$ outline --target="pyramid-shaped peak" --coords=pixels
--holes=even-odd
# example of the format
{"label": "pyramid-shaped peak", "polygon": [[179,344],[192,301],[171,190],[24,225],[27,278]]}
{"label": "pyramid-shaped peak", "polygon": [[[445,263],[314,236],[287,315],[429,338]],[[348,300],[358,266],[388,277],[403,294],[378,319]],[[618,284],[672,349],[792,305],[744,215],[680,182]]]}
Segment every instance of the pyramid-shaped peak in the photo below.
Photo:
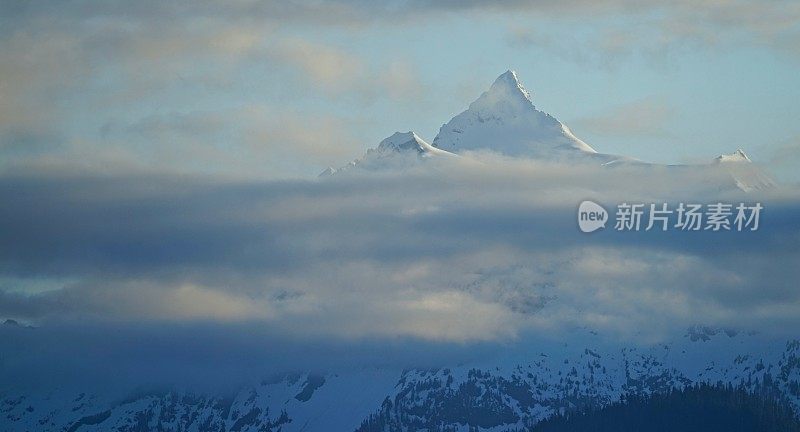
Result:
{"label": "pyramid-shaped peak", "polygon": [[517,74],[514,70],[510,70],[510,69],[500,75],[495,81],[495,83],[507,83],[511,85],[519,85],[519,80]]}
{"label": "pyramid-shaped peak", "polygon": [[498,94],[499,92],[503,96],[521,96],[530,101],[530,94],[521,83],[515,71],[511,70],[508,70],[497,78],[490,88],[489,93]]}
{"label": "pyramid-shaped peak", "polygon": [[518,79],[517,74],[512,70],[508,70],[497,78],[488,90],[481,95],[477,100],[470,104],[469,109],[480,113],[484,116],[494,117],[499,116],[515,116],[523,112],[531,111],[535,109],[529,93]]}
{"label": "pyramid-shaped peak", "polygon": [[532,102],[529,93],[522,84],[513,70],[508,70],[499,76],[487,91],[470,104],[468,109],[457,115],[442,126],[433,141],[433,147],[455,153],[470,151],[488,150],[508,156],[519,156],[543,158],[561,158],[565,153],[576,152],[593,154],[597,152],[584,142],[573,135],[571,131],[554,117],[536,108]]}

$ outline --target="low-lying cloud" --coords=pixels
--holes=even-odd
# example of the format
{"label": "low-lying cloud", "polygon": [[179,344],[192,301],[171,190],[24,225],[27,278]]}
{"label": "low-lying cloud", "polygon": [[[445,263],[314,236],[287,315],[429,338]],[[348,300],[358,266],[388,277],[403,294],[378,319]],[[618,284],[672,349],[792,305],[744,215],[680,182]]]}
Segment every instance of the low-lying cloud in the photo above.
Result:
{"label": "low-lying cloud", "polygon": [[[367,176],[337,176],[326,180],[249,183],[167,177],[136,177],[4,176],[0,190],[7,205],[0,216],[4,230],[0,270],[22,286],[4,287],[0,315],[44,324],[53,319],[156,321],[263,321],[291,332],[340,336],[393,335],[468,341],[510,337],[532,325],[557,326],[587,319],[586,307],[603,316],[599,322],[617,331],[635,328],[661,334],[673,320],[723,320],[743,315],[741,308],[797,301],[789,282],[794,276],[789,262],[797,256],[797,227],[791,223],[795,202],[771,198],[760,231],[719,233],[620,233],[609,228],[595,235],[582,234],[575,225],[575,207],[584,197],[607,203],[710,199],[709,191],[697,198],[704,179],[650,170],[568,167],[509,161],[484,164],[463,161],[431,171]],[[67,284],[31,294],[25,290],[25,278],[72,281]],[[653,315],[664,315],[663,327],[653,328]],[[753,200],[755,196],[729,193],[728,199]],[[624,298],[631,310],[622,313],[616,303]],[[629,183],[627,176],[649,176]]]}

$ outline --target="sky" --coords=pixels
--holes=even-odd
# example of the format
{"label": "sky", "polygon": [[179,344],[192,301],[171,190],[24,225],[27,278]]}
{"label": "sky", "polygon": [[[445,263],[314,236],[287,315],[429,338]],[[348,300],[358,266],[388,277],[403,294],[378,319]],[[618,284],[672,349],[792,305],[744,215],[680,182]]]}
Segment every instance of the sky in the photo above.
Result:
{"label": "sky", "polygon": [[0,11],[0,153],[4,169],[67,169],[87,172],[133,170],[276,179],[312,177],[328,166],[342,166],[396,131],[413,130],[430,142],[442,124],[461,111],[507,69],[515,69],[539,108],[554,115],[597,150],[660,163],[700,162],[742,148],[781,182],[797,182],[800,99],[797,71],[800,64],[800,6],[791,1],[632,2],[624,0],[545,2],[460,2],[402,1],[374,2],[342,0],[330,2],[170,2],[60,2],[54,1],[6,2]]}
{"label": "sky", "polygon": [[[0,327],[0,382],[49,385],[54,379],[105,380],[123,370],[132,382],[187,373],[191,381],[210,376],[223,383],[236,374],[390,358],[402,367],[451,362],[533,338],[560,339],[576,329],[592,329],[615,343],[651,344],[682,337],[690,325],[706,325],[786,338],[800,325],[800,295],[796,288],[800,250],[799,144],[800,5],[795,2],[636,2],[623,0],[546,2],[249,2],[144,1],[2,2],[0,16],[0,319],[14,319],[23,325]],[[407,171],[316,178],[326,166],[342,166],[394,132],[413,130],[430,142],[441,125],[463,110],[505,70],[515,69],[537,107],[556,116],[596,150],[661,163],[697,163],[740,148],[777,180],[777,188],[748,194],[719,185],[731,179],[715,169],[692,171],[637,166],[606,168],[509,158],[490,154],[434,161]],[[756,232],[580,233],[574,220],[577,203],[588,198],[607,205],[623,202],[761,202],[766,210]]]}

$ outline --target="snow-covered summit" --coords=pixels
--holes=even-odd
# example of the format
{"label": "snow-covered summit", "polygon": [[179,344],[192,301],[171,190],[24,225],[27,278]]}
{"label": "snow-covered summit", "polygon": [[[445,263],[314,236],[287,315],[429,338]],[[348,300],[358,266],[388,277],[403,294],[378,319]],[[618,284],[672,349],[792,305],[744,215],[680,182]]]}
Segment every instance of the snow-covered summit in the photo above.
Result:
{"label": "snow-covered summit", "polygon": [[[326,176],[353,169],[372,171],[404,169],[415,166],[422,161],[452,157],[465,152],[475,152],[486,151],[512,157],[535,159],[563,163],[579,163],[596,164],[608,167],[647,166],[656,167],[664,165],[644,162],[632,157],[600,153],[572,133],[568,127],[551,115],[536,108],[532,100],[532,95],[523,85],[514,71],[508,70],[499,76],[488,89],[469,105],[467,109],[454,117],[442,126],[431,145],[414,132],[397,132],[380,142],[379,146],[367,150],[364,156],[338,169],[328,168],[319,177]],[[740,148],[732,154],[719,155],[712,163],[693,165],[673,165],[671,169],[721,171],[732,179],[731,184],[725,183],[724,187],[732,186],[745,191],[767,189],[775,186],[774,182],[756,166]]]}
{"label": "snow-covered summit", "polygon": [[356,167],[369,170],[406,168],[415,164],[421,159],[441,157],[456,157],[452,153],[433,147],[413,131],[407,132],[397,132],[381,141],[377,147],[368,149],[363,156],[338,169],[328,168],[318,176],[323,177],[351,169]]}
{"label": "snow-covered summit", "polygon": [[[517,100],[524,105],[532,104],[531,93],[521,84],[515,71],[508,70],[497,78],[490,88],[486,93],[499,99],[504,99],[510,101]],[[479,97],[470,107],[482,100]]]}
{"label": "snow-covered summit", "polygon": [[433,142],[434,147],[456,153],[465,151],[486,150],[510,156],[517,156],[552,159],[560,159],[574,155],[597,154],[593,148],[573,135],[571,131],[554,117],[536,108],[531,100],[531,94],[522,84],[514,71],[509,70],[498,77],[487,91],[469,105],[468,109],[456,116],[441,127]]}
{"label": "snow-covered summit", "polygon": [[449,153],[432,146],[421,138],[413,131],[403,133],[397,132],[381,141],[377,148],[373,150],[368,150],[376,153],[380,153],[384,154],[394,152],[415,152],[424,157],[428,157],[432,155],[444,155]]}
{"label": "snow-covered summit", "polygon": [[751,162],[750,158],[748,157],[742,149],[739,149],[733,153],[729,154],[723,154],[715,158],[715,162],[719,163],[742,162]]}
{"label": "snow-covered summit", "polygon": [[742,149],[740,149],[730,154],[723,154],[715,158],[712,165],[728,173],[738,189],[742,190],[746,192],[771,189],[776,186],[775,181],[752,162]]}

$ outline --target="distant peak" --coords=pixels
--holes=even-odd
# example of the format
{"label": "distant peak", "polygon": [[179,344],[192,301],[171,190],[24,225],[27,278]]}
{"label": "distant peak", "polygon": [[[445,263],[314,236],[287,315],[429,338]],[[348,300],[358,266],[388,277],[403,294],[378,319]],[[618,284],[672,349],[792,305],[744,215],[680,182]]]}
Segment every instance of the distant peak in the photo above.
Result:
{"label": "distant peak", "polygon": [[734,153],[728,154],[723,154],[715,158],[715,161],[719,163],[732,162],[751,162],[750,158],[746,154],[742,149],[737,149]]}
{"label": "distant peak", "polygon": [[420,139],[418,135],[414,132],[412,131],[404,132],[400,132],[398,131],[393,134],[389,137],[384,140],[384,141],[391,140],[415,140]]}
{"label": "distant peak", "polygon": [[337,170],[330,166],[328,167],[317,176],[320,177],[324,177],[329,176],[335,173],[336,171]]}
{"label": "distant peak", "polygon": [[318,177],[325,177],[356,168],[362,168],[367,170],[384,169],[402,169],[410,166],[422,159],[437,157],[456,157],[455,154],[433,147],[413,131],[406,132],[396,132],[381,141],[377,147],[367,149],[363,157],[357,159],[338,169],[329,168],[322,172]]}
{"label": "distant peak", "polygon": [[397,150],[407,147],[419,147],[419,143],[424,142],[417,134],[412,131],[407,132],[396,132],[379,143],[378,150],[388,149]]}
{"label": "distant peak", "polygon": [[748,161],[750,161],[749,157],[748,157],[742,149],[739,149],[733,154],[739,157]]}

